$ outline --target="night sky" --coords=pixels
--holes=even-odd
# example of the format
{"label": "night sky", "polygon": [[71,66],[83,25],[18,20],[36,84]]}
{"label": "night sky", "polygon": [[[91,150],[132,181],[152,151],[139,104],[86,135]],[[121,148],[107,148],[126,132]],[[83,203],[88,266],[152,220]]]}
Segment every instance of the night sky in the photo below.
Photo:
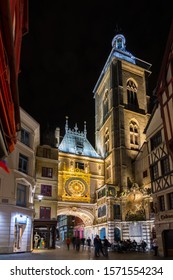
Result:
{"label": "night sky", "polygon": [[48,125],[51,128],[60,127],[62,137],[64,134],[65,116],[69,116],[69,127],[74,128],[76,122],[80,131],[83,131],[83,122],[87,122],[88,139],[94,147],[94,131],[95,119],[93,90],[112,48],[111,42],[116,33],[116,28],[121,29],[120,33],[126,37],[126,49],[138,58],[152,64],[152,73],[149,80],[150,95],[156,84],[164,52],[172,17],[173,6],[168,8],[169,1],[159,1],[159,5],[156,1],[126,1],[108,1],[89,0],[85,1],[29,0],[29,32],[23,37],[21,53],[21,64],[19,78],[19,86],[20,106],[34,118],[40,125],[42,133]]}

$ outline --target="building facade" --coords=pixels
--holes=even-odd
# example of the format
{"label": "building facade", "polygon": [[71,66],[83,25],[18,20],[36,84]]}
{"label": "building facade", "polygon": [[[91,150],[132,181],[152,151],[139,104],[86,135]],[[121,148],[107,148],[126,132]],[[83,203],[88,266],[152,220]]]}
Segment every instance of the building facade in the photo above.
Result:
{"label": "building facade", "polygon": [[39,144],[40,138],[40,127],[38,123],[21,108],[20,107],[21,125],[21,131],[18,133],[17,140],[14,151],[7,157],[7,164],[9,168],[9,174],[2,169],[0,169],[0,253],[7,253],[31,251],[32,249],[33,224],[34,208],[33,194],[35,190],[35,163],[36,149]]}
{"label": "building facade", "polygon": [[97,153],[88,140],[87,137],[86,123],[84,123],[84,131],[80,132],[76,124],[73,130],[68,127],[68,119],[67,117],[65,128],[65,134],[61,142],[59,140],[59,132],[57,135],[57,144],[59,151],[59,160],[58,183],[58,207],[57,212],[58,216],[63,215],[68,215],[75,216],[79,218],[83,221],[83,231],[81,227],[75,230],[80,232],[80,236],[89,236],[94,239],[94,231],[93,226],[96,222],[95,218],[95,214],[97,206],[95,203],[95,198],[96,190],[104,184],[104,160]]}
{"label": "building facade", "polygon": [[163,122],[164,131],[167,148],[173,160],[173,121],[172,123],[173,115],[173,20],[172,20],[165,50],[159,76],[157,85],[156,90],[156,92],[160,106],[160,109]]}
{"label": "building facade", "polygon": [[[57,209],[58,177],[58,149],[52,147],[48,145],[41,145],[37,147],[36,160],[36,187],[34,197],[35,212],[34,217],[34,248],[55,248],[56,233],[57,219]],[[39,237],[39,242],[36,241]]]}
{"label": "building facade", "polygon": [[157,103],[154,109],[150,120],[146,128],[147,145],[149,165],[151,181],[151,186],[153,202],[153,209],[155,218],[154,223],[155,221],[155,236],[157,239],[159,251],[159,255],[164,256],[173,256],[173,164],[171,156],[168,151],[165,139],[165,135],[164,131],[163,122],[160,112],[160,105]]}

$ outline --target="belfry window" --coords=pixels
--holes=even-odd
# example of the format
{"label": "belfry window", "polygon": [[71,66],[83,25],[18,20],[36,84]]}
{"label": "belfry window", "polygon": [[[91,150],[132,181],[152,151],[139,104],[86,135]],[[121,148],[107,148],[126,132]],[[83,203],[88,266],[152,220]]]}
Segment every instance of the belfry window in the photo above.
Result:
{"label": "belfry window", "polygon": [[108,127],[105,132],[104,138],[105,152],[106,153],[110,152],[109,151],[109,147],[110,149],[109,144],[109,132]]}
{"label": "belfry window", "polygon": [[108,90],[106,90],[103,102],[103,116],[105,117],[107,114],[109,109],[108,104]]}
{"label": "belfry window", "polygon": [[132,105],[136,105],[134,106],[138,105],[137,96],[137,86],[134,81],[130,80],[128,80],[127,85],[127,96],[128,104]]}
{"label": "belfry window", "polygon": [[130,132],[130,144],[133,146],[138,146],[139,144],[139,128],[136,122],[135,121],[131,121],[130,124],[129,128]]}

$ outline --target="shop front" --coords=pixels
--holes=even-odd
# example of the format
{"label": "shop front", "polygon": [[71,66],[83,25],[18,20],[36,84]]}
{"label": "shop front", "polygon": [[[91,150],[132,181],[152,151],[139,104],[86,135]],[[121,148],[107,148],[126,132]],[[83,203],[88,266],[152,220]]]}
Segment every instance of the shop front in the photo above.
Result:
{"label": "shop front", "polygon": [[57,220],[34,220],[33,240],[33,248],[36,249],[55,249],[56,235]]}

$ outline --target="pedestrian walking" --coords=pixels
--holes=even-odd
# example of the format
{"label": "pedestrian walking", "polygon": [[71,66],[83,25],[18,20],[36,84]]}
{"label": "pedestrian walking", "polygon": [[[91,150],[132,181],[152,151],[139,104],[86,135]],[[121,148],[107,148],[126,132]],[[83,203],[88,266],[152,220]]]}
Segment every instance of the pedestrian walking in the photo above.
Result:
{"label": "pedestrian walking", "polygon": [[98,241],[99,239],[99,254],[100,256],[100,251],[104,257],[105,255],[103,251],[103,247],[101,238],[99,237]]}
{"label": "pedestrian walking", "polygon": [[107,236],[104,236],[103,243],[104,255],[107,256],[108,256],[108,247],[110,247],[110,243],[106,237]]}
{"label": "pedestrian walking", "polygon": [[142,239],[141,245],[142,251],[145,252],[146,251],[147,243],[143,240]]}
{"label": "pedestrian walking", "polygon": [[72,239],[73,249],[75,249],[76,243],[76,237],[74,235]]}
{"label": "pedestrian walking", "polygon": [[90,250],[91,242],[91,238],[89,236],[86,241],[87,242],[88,250]]}
{"label": "pedestrian walking", "polygon": [[96,235],[94,239],[94,243],[95,253],[95,257],[99,257],[99,246],[100,248],[99,239],[99,235]]}
{"label": "pedestrian walking", "polygon": [[66,241],[67,248],[69,251],[70,247],[71,239],[68,237],[67,236]]}
{"label": "pedestrian walking", "polygon": [[157,256],[158,254],[158,243],[156,237],[154,240],[153,238],[152,247],[154,251],[154,256]]}
{"label": "pedestrian walking", "polygon": [[79,237],[80,236],[76,237],[76,251],[79,251],[80,249],[80,247],[81,241]]}

